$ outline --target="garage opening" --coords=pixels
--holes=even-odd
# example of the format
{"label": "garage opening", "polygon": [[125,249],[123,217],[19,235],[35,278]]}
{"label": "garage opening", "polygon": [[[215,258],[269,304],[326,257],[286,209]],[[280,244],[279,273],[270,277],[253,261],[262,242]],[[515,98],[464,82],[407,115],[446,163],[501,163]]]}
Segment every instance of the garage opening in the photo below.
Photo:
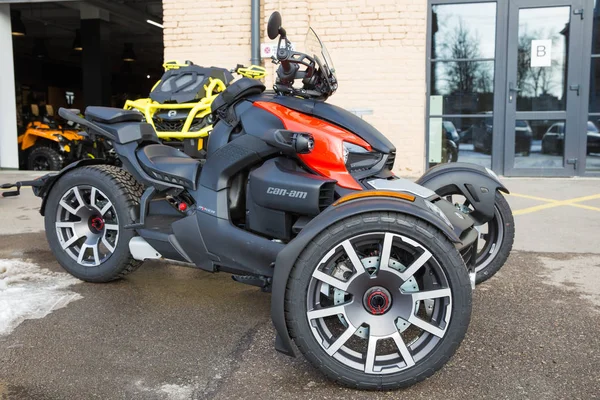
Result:
{"label": "garage opening", "polygon": [[[14,70],[14,98],[16,102],[16,128],[12,134],[21,136],[29,129],[37,126],[49,129],[53,137],[61,134],[55,130],[69,130],[57,113],[59,107],[75,108],[83,111],[88,105],[98,105],[122,107],[126,100],[146,97],[162,73],[163,54],[162,1],[128,0],[94,0],[90,1],[24,1],[10,2],[10,30]],[[19,166],[22,170],[42,167],[29,157],[36,148],[46,145],[55,148],[61,144],[51,140],[44,142],[43,137],[38,136],[34,144],[18,141]],[[0,155],[1,166],[7,168],[5,156]],[[4,146],[4,138],[6,132],[0,135]],[[5,28],[0,34],[8,34]]]}

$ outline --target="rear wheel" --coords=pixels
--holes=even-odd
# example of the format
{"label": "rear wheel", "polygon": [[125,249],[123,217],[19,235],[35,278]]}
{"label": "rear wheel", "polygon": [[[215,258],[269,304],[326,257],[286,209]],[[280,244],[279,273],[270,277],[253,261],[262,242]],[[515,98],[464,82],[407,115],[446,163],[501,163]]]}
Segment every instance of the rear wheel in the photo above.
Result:
{"label": "rear wheel", "polygon": [[57,150],[51,147],[42,145],[38,145],[29,152],[27,160],[27,169],[37,171],[57,171],[63,168],[63,158]]}
{"label": "rear wheel", "polygon": [[454,353],[463,339],[470,321],[471,305],[471,288],[466,268],[460,254],[444,235],[432,226],[414,218],[392,213],[370,213],[349,218],[333,225],[315,238],[302,254],[293,269],[288,282],[285,303],[287,323],[295,343],[310,362],[330,378],[348,386],[363,389],[393,389],[411,385],[430,376],[445,364]]}
{"label": "rear wheel", "polygon": [[136,215],[143,188],[129,173],[115,166],[103,165],[96,165],[76,169],[60,178],[50,192],[46,207],[45,228],[48,241],[53,252],[62,267],[77,278],[91,282],[106,282],[121,278],[136,269],[142,263],[132,258],[129,251],[129,241],[134,235],[134,231],[123,228],[133,221],[132,216]]}
{"label": "rear wheel", "polygon": [[[497,273],[508,259],[514,242],[514,219],[511,208],[505,198],[500,192],[496,192],[494,214],[493,218],[485,224],[475,227],[479,232],[478,248],[476,266],[476,284],[482,283]],[[461,211],[468,214],[472,209],[467,199],[463,196],[459,194],[454,193],[452,194],[444,194],[447,200],[454,204]]]}

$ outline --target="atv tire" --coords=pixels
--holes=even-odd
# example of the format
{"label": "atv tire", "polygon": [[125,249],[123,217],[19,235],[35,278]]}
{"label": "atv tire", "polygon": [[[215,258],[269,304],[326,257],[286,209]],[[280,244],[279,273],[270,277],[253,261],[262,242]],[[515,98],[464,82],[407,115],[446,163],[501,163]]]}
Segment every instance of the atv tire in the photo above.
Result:
{"label": "atv tire", "polygon": [[79,279],[90,282],[107,282],[122,278],[136,269],[143,263],[132,258],[129,249],[129,242],[135,235],[133,230],[125,229],[126,225],[135,222],[133,217],[139,213],[139,201],[144,188],[127,172],[117,167],[109,165],[94,165],[75,169],[62,176],[51,189],[45,210],[45,229],[48,242],[57,260],[66,271]]}
{"label": "atv tire", "polygon": [[[347,218],[326,229],[310,242],[293,267],[286,287],[285,308],[286,322],[291,336],[298,347],[311,364],[331,379],[352,388],[375,390],[387,390],[410,386],[432,375],[452,357],[465,336],[470,320],[472,304],[472,292],[466,266],[458,251],[443,233],[424,221],[398,213],[374,212]],[[367,277],[357,269],[345,282],[350,282],[346,288],[338,289],[344,282],[325,271],[344,264],[344,280],[350,272],[346,265],[354,266],[347,243],[363,265],[365,271],[377,264],[385,251],[376,256],[360,247],[371,240],[374,250],[380,245],[370,235],[384,237],[381,248],[385,248],[386,239],[392,241],[389,253],[389,268],[383,270],[378,266]],[[416,326],[417,307],[414,295],[429,295],[425,291],[443,289],[445,295],[431,300],[431,324],[443,326],[443,330],[437,330],[431,325]],[[382,299],[389,295],[389,302],[383,301],[377,304],[386,304],[390,307],[375,316],[373,309],[362,303],[379,295]],[[412,259],[403,259],[404,267],[400,262],[401,254],[397,247],[411,243],[420,245],[420,253],[414,253]],[[401,279],[393,268],[407,270],[429,250],[431,257]],[[402,336],[412,328],[421,331],[420,336],[412,342]],[[333,303],[324,296],[333,290],[338,301]],[[349,261],[335,264],[347,254]],[[377,286],[384,296],[374,292],[367,296]],[[389,354],[382,354],[381,348],[388,346]],[[335,311],[327,310],[332,304],[338,304]],[[339,336],[334,328],[342,322]],[[363,283],[360,290],[349,293]],[[423,304],[419,314],[426,308]],[[392,255],[399,260],[393,262]],[[363,318],[368,322],[360,324]],[[402,316],[395,320],[397,313]]]}
{"label": "atv tire", "polygon": [[27,159],[27,169],[37,171],[58,171],[62,169],[64,162],[63,158],[56,149],[45,145],[38,145],[29,152]]}

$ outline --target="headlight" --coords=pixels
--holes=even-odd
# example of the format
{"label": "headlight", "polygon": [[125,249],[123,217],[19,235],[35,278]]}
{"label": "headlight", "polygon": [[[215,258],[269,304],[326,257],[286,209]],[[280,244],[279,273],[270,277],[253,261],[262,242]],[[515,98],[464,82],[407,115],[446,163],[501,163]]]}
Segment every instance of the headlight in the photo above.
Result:
{"label": "headlight", "polygon": [[429,201],[425,200],[425,203],[430,210],[435,214],[441,218],[451,229],[455,229],[454,228],[452,224],[448,218],[438,206]]}
{"label": "headlight", "polygon": [[343,148],[344,162],[348,171],[353,172],[368,170],[380,162],[383,156],[382,153],[376,152],[371,152],[360,146],[347,142],[343,142]]}

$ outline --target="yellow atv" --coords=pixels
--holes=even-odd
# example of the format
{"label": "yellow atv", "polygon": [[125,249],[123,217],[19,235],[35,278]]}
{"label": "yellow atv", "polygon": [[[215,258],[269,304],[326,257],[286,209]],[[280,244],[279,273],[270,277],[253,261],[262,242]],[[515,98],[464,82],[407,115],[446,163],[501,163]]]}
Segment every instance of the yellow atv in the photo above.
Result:
{"label": "yellow atv", "polygon": [[196,65],[189,61],[182,63],[175,61],[168,61],[162,65],[166,71],[152,89],[149,98],[126,101],[124,108],[128,110],[134,109],[139,111],[143,114],[146,121],[153,125],[159,138],[166,144],[180,148],[187,154],[196,158],[204,158],[205,154],[206,138],[212,129],[211,111],[210,107],[213,101],[234,79],[233,73],[258,80],[266,75],[266,69],[260,66],[253,65],[249,67],[239,65],[231,71],[223,68],[213,67],[208,68]]}
{"label": "yellow atv", "polygon": [[31,105],[31,116],[37,120],[29,122],[24,133],[18,136],[18,145],[25,167],[30,170],[47,170],[56,171],[61,169],[66,162],[70,162],[73,157],[72,149],[74,148],[76,143],[80,142],[83,138],[76,129],[66,129],[54,120],[54,108],[50,105],[46,105],[46,116],[40,116],[39,107],[36,105]]}

